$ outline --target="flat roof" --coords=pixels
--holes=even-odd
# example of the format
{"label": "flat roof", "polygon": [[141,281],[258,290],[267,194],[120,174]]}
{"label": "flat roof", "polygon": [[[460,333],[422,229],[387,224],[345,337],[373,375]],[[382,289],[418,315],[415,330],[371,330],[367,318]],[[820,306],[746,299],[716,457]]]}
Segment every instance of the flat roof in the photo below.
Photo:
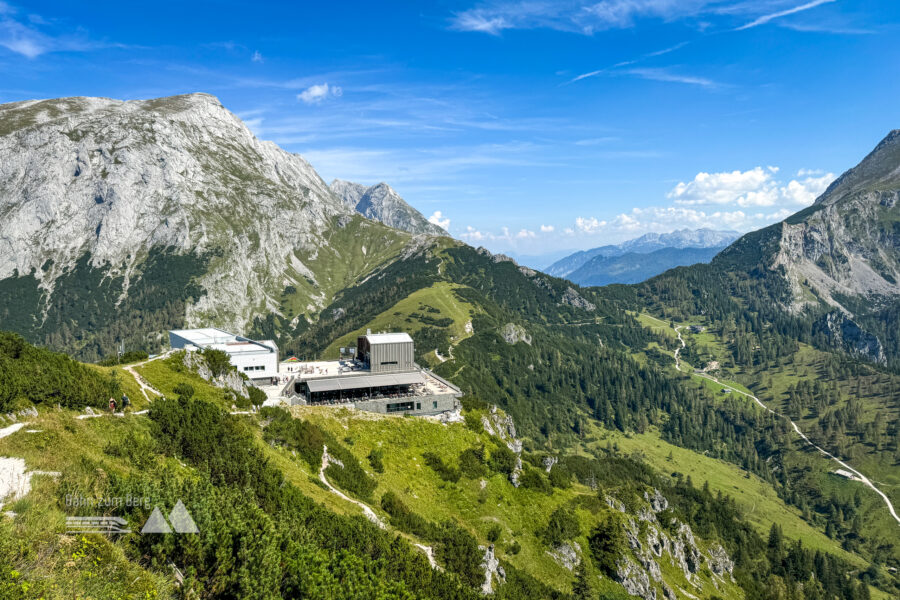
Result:
{"label": "flat roof", "polygon": [[350,376],[324,379],[315,379],[304,381],[311,392],[321,392],[367,388],[384,387],[398,385],[404,385],[425,384],[425,378],[418,372],[369,375],[354,375]]}
{"label": "flat roof", "polygon": [[261,353],[268,354],[273,352],[273,349],[261,342],[246,341],[238,341],[219,344],[213,344],[206,346],[210,348],[223,351],[229,354],[238,354]]}
{"label": "flat roof", "polygon": [[412,343],[413,341],[408,333],[400,332],[393,333],[366,334],[365,336],[371,345],[394,343]]}
{"label": "flat roof", "polygon": [[169,332],[187,340],[194,344],[199,346],[203,345],[220,344],[236,341],[238,337],[237,335],[217,328],[200,328],[196,329],[188,329],[172,330]]}
{"label": "flat roof", "polygon": [[268,353],[277,351],[277,346],[273,340],[256,341],[216,328],[200,328],[192,329],[170,330],[170,333],[183,338],[198,348],[211,348],[224,351],[230,354],[254,353],[263,352]]}

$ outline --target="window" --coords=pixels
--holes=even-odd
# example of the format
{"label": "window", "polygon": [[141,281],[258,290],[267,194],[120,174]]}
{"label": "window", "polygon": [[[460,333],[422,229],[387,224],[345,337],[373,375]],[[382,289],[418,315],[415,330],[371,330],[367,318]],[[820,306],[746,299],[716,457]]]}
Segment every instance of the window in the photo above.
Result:
{"label": "window", "polygon": [[379,364],[386,365],[396,365],[399,363],[396,361],[383,361]]}
{"label": "window", "polygon": [[386,409],[388,413],[400,412],[413,410],[414,404],[413,402],[400,402],[398,403],[390,403],[386,405]]}
{"label": "window", "polygon": [[438,408],[438,403],[437,401],[433,401],[433,408],[436,409]]}
{"label": "window", "polygon": [[421,410],[421,402],[417,402],[416,405],[416,410]]}

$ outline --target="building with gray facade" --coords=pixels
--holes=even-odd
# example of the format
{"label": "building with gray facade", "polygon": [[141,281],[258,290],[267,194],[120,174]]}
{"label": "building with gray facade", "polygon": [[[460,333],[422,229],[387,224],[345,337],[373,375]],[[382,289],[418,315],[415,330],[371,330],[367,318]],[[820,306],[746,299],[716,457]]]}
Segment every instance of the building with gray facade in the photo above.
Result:
{"label": "building with gray facade", "polygon": [[434,415],[456,409],[459,405],[460,389],[430,371],[421,368],[414,362],[414,342],[407,333],[384,333],[374,334],[370,333],[358,337],[356,357],[352,360],[318,361],[295,364],[297,375],[286,390],[293,404],[312,405],[351,405],[360,410],[388,414]]}
{"label": "building with gray facade", "polygon": [[414,342],[408,333],[383,333],[373,334],[367,331],[367,335],[358,336],[356,358],[364,364],[373,373],[385,373],[410,371],[415,369],[414,348]]}

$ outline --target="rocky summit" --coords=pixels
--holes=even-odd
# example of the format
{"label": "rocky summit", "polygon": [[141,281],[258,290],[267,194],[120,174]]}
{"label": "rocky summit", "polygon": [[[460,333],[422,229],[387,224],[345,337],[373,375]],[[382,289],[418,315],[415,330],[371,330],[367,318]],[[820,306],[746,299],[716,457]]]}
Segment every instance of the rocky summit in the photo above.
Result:
{"label": "rocky summit", "polygon": [[[109,308],[121,309],[135,293],[152,262],[166,275],[189,270],[196,289],[183,298],[182,320],[187,323],[212,323],[242,331],[257,315],[283,314],[284,289],[291,290],[291,319],[320,310],[336,292],[411,241],[411,236],[363,219],[329,188],[305,159],[259,139],[212,95],[195,94],[148,100],[122,101],[100,98],[67,98],[0,105],[0,293],[41,297],[41,303],[26,314],[7,315],[6,324],[24,332],[42,326],[54,300],[66,294],[73,279],[84,282],[93,277],[106,282]],[[375,219],[419,233],[442,234],[384,184],[367,190],[364,195]],[[162,256],[182,256],[179,269],[160,262]],[[186,290],[187,280],[165,283]],[[352,262],[347,255],[360,252],[363,258]],[[335,274],[331,261],[345,265]],[[341,240],[353,237],[355,246]]]}
{"label": "rocky summit", "polygon": [[395,190],[384,182],[368,187],[358,183],[335,179],[330,185],[331,190],[350,208],[369,219],[375,220],[391,227],[415,234],[442,235],[448,235],[444,229],[428,221],[422,214],[407,203]]}

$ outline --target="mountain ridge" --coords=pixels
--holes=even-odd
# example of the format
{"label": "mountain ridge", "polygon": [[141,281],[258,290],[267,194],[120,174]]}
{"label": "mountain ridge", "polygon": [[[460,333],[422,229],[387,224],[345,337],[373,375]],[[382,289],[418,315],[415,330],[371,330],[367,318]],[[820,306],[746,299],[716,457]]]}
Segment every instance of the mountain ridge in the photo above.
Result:
{"label": "mountain ridge", "polygon": [[369,219],[378,221],[388,226],[415,234],[442,236],[449,235],[444,229],[430,222],[417,210],[410,205],[389,185],[383,182],[368,187],[362,184],[334,178],[329,187],[342,201],[348,207]]}

